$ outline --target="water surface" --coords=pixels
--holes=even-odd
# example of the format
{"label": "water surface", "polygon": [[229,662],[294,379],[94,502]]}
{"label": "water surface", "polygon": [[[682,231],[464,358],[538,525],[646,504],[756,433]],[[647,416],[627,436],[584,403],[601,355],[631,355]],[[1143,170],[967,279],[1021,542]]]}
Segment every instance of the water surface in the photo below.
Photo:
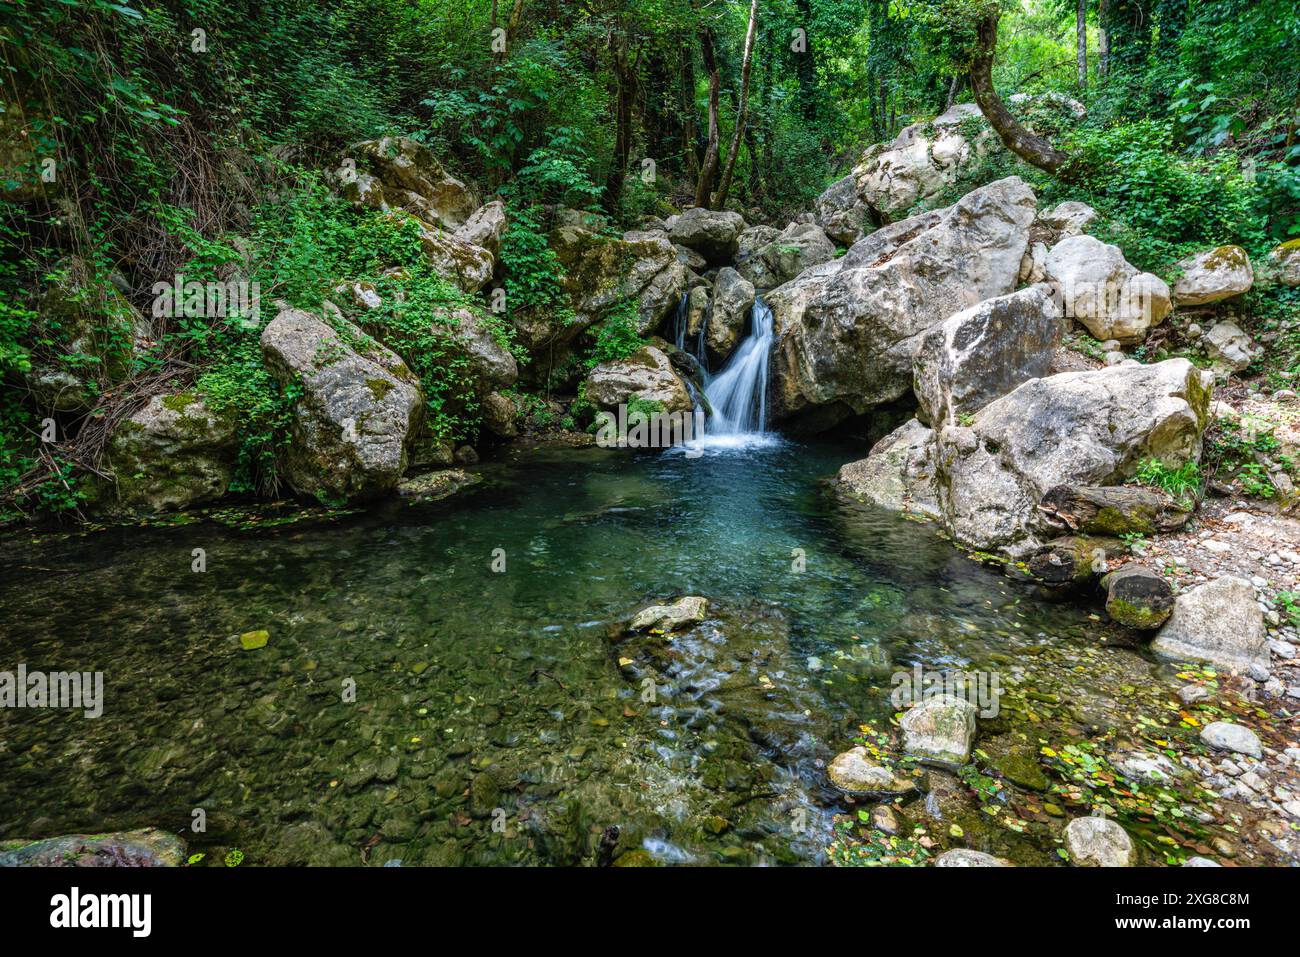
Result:
{"label": "water surface", "polygon": [[[824,861],[833,814],[849,808],[824,786],[824,763],[869,722],[888,726],[890,674],[913,666],[998,669],[1009,684],[1069,685],[1064,707],[1038,706],[1075,729],[1126,707],[1117,688],[1149,683],[1156,668],[1131,651],[1105,649],[1079,607],[1046,603],[952,549],[929,527],[837,499],[824,481],[860,449],[777,441],[762,447],[706,449],[699,457],[589,449],[514,451],[510,462],[486,466],[483,485],[431,506],[386,505],[332,520],[269,528],[229,528],[209,521],[180,527],[127,528],[33,541],[30,532],[0,539],[0,667],[105,672],[105,714],[94,721],[69,712],[0,712],[0,839],[160,825],[216,859],[238,847],[249,864],[593,863],[608,826],[621,828],[616,853],[667,863],[815,863]],[[707,596],[715,618],[687,636],[626,643],[610,637],[639,602],[685,594]],[[1010,832],[971,836],[966,843],[1027,861],[1054,859],[1052,841]],[[261,628],[271,633],[267,647],[244,651],[237,636]],[[981,741],[996,751],[999,726],[981,725]],[[194,548],[206,550],[207,573],[190,571]],[[206,832],[189,830],[195,808],[206,814]],[[1029,739],[1015,726],[1001,729],[1010,745]]]}

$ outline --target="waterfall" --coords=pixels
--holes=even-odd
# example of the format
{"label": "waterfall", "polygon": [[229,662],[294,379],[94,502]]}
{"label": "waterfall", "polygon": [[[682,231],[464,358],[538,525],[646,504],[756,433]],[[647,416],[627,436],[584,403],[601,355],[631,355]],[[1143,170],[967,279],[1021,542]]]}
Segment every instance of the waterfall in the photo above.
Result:
{"label": "waterfall", "polygon": [[713,412],[705,427],[706,436],[763,433],[766,421],[767,387],[769,357],[774,335],[772,310],[760,297],[755,300],[752,310],[752,330],[717,374],[705,380],[705,393]]}

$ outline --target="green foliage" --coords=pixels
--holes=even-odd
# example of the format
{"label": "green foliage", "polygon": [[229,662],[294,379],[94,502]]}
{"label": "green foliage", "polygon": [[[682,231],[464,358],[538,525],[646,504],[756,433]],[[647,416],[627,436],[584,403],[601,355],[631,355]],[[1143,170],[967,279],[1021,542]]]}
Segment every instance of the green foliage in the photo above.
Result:
{"label": "green foliage", "polygon": [[1238,157],[1227,151],[1210,161],[1175,155],[1169,123],[1143,120],[1098,130],[1086,129],[1075,134],[1069,144],[1085,173],[1089,200],[1111,220],[1094,232],[1103,240],[1120,244],[1131,261],[1148,269],[1168,264],[1190,249],[1233,243],[1257,254],[1267,245],[1267,219],[1259,204],[1259,191],[1243,176]]}
{"label": "green foliage", "polygon": [[525,319],[534,314],[548,315],[562,323],[575,321],[572,309],[561,285],[563,270],[541,224],[542,210],[538,207],[513,208],[502,242],[500,257],[505,272],[506,304],[508,315]]}
{"label": "green foliage", "polygon": [[636,301],[630,299],[621,301],[611,308],[598,326],[596,342],[587,360],[588,369],[602,362],[620,361],[626,359],[648,342],[637,331],[638,314]]}
{"label": "green foliage", "polygon": [[1165,491],[1181,505],[1187,508],[1192,507],[1200,493],[1202,480],[1199,464],[1194,461],[1188,461],[1175,468],[1168,466],[1156,459],[1148,459],[1139,464],[1136,475],[1137,481],[1145,485]]}

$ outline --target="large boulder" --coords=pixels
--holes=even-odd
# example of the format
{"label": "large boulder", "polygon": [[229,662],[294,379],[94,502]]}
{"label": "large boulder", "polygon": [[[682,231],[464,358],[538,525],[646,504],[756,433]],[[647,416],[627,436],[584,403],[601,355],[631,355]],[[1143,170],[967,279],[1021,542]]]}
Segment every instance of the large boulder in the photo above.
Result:
{"label": "large boulder", "polygon": [[1165,283],[1153,274],[1140,272],[1126,261],[1119,248],[1086,235],[1074,235],[1059,242],[1047,253],[1043,267],[1046,280],[1056,287],[1067,317],[1077,319],[1098,340],[1116,340],[1122,343],[1138,343],[1144,340],[1149,329],[1163,321],[1172,309],[1169,290]]}
{"label": "large boulder", "polygon": [[731,267],[723,267],[717,274],[714,282],[711,299],[711,313],[708,320],[705,333],[706,344],[717,360],[722,361],[728,356],[742,337],[747,319],[755,300],[755,287]]}
{"label": "large boulder", "polygon": [[472,189],[446,171],[426,146],[406,137],[386,136],[353,144],[344,151],[334,176],[344,197],[361,204],[377,208],[403,209],[414,214],[430,226],[452,231],[470,219],[480,204]]}
{"label": "large boulder", "polygon": [[724,210],[715,211],[699,207],[693,207],[678,215],[668,231],[672,241],[695,251],[701,255],[712,265],[722,265],[732,261],[738,250],[738,238],[746,225],[740,214]]}
{"label": "large boulder", "polygon": [[575,339],[626,300],[635,300],[637,312],[636,329],[642,336],[655,330],[678,306],[694,275],[679,259],[677,250],[663,230],[634,230],[612,239],[580,224],[589,220],[568,217],[549,233],[548,241],[562,273],[561,285],[572,308],[572,316],[556,308],[511,309],[511,319],[519,345],[532,357],[522,374],[541,385],[557,370],[569,369]]}
{"label": "large boulder", "polygon": [[1026,382],[977,413],[970,426],[949,425],[938,432],[938,496],[948,530],[960,544],[984,550],[1002,550],[1017,557],[1040,544],[1040,536],[1058,534],[1037,507],[1047,491],[1060,484],[1115,485],[1131,477],[1140,461],[1154,458],[1172,467],[1200,457],[1202,435],[1208,422],[1213,377],[1180,357],[1151,365],[1127,364],[1093,371],[1064,373]]}
{"label": "large boulder", "polygon": [[1246,251],[1239,246],[1229,245],[1205,251],[1178,262],[1174,268],[1180,273],[1173,290],[1174,301],[1179,307],[1210,304],[1243,294],[1252,287],[1254,280],[1253,270]]}
{"label": "large boulder", "polygon": [[1268,261],[1276,281],[1284,285],[1294,287],[1300,286],[1300,237],[1283,243],[1273,249],[1269,254]]}
{"label": "large boulder", "polygon": [[340,316],[327,319],[299,309],[284,309],[263,331],[260,341],[266,365],[284,388],[299,390],[284,467],[291,486],[301,494],[332,500],[372,496],[395,488],[407,466],[407,444],[420,427],[425,403],[416,377],[398,356]]}
{"label": "large boulder", "polygon": [[936,491],[934,487],[935,459],[934,432],[916,419],[911,419],[873,445],[867,458],[848,463],[841,468],[837,476],[837,486],[851,497],[894,511],[912,512],[930,517],[939,517]]}
{"label": "large boulder", "polygon": [[923,337],[914,360],[914,387],[923,420],[939,427],[962,420],[1029,379],[1047,376],[1055,352],[1066,332],[1066,324],[1049,285],[1040,284],[1011,294],[990,299],[952,316],[930,329]]}
{"label": "large boulder", "polygon": [[492,318],[470,307],[444,307],[434,310],[432,325],[436,333],[445,334],[452,342],[445,350],[447,370],[464,379],[471,390],[479,396],[514,385],[518,378],[518,363],[498,332],[492,330]]}
{"label": "large boulder", "polygon": [[849,247],[860,239],[869,231],[871,224],[869,208],[858,196],[854,177],[850,174],[838,180],[825,190],[814,203],[815,222],[832,241]]}
{"label": "large boulder", "polygon": [[588,400],[605,410],[611,410],[635,397],[645,402],[658,404],[665,413],[688,412],[693,408],[687,387],[674,370],[668,356],[654,345],[645,345],[625,359],[601,363],[593,368],[585,382],[584,394]]}
{"label": "large boulder", "polygon": [[765,267],[766,288],[782,284],[794,278],[807,269],[833,259],[835,255],[835,246],[819,226],[809,223],[791,223],[763,248],[760,255]]}
{"label": "large boulder", "polygon": [[1062,238],[1083,234],[1091,224],[1097,220],[1098,214],[1092,207],[1085,203],[1077,201],[1065,201],[1049,210],[1042,211],[1038,218],[1038,222],[1048,229],[1053,231]]}
{"label": "large boulder", "polygon": [[856,245],[844,258],[819,265],[797,277],[795,290],[776,289],[772,295],[777,337],[772,363],[771,410],[776,421],[824,408],[825,423],[904,397],[912,385],[912,361],[924,332],[951,315],[987,299],[1013,292],[1035,207],[1034,193],[1016,176],[977,189],[938,215],[926,215],[910,227],[894,230],[883,240],[871,235],[857,245],[873,247],[858,257]]}
{"label": "large boulder", "polygon": [[[958,104],[931,121],[915,123],[907,127],[889,145],[877,145],[868,149],[853,172],[858,197],[887,222],[901,218],[917,203],[935,196],[954,184],[962,168],[974,158],[993,148],[996,138],[984,122],[978,106],[971,104]],[[969,140],[964,130],[968,122],[978,123],[979,133]]]}
{"label": "large boulder", "polygon": [[221,498],[227,491],[235,474],[240,444],[233,416],[215,413],[198,393],[184,393],[153,396],[146,405],[118,424],[109,443],[109,460],[114,473],[119,503],[128,511],[151,514],[190,507]]}
{"label": "large boulder", "polygon": [[121,277],[99,277],[87,261],[76,256],[64,259],[53,268],[36,303],[32,334],[37,345],[32,351],[30,367],[19,374],[39,410],[82,411],[92,408],[103,389],[124,381],[131,372],[133,361],[143,350],[151,332],[146,318],[132,305],[113,280]]}
{"label": "large boulder", "polygon": [[[486,248],[460,240],[453,234],[419,221],[418,235],[422,252],[437,274],[467,293],[474,293],[481,289],[491,280],[495,267],[495,260],[492,253]],[[406,215],[401,213],[391,213],[392,217]]]}
{"label": "large boulder", "polygon": [[765,225],[750,226],[741,232],[737,240],[737,250],[734,260],[735,267],[740,274],[757,288],[768,289],[778,285],[762,253],[781,232],[774,227]]}
{"label": "large boulder", "polygon": [[1267,673],[1271,664],[1265,624],[1251,583],[1243,578],[1225,576],[1192,588],[1175,598],[1172,615],[1156,636],[1151,646],[1157,653],[1174,658],[1204,661],[1243,673]]}
{"label": "large boulder", "polygon": [[494,258],[498,256],[501,242],[507,226],[507,221],[504,203],[497,200],[486,204],[473,213],[466,221],[453,232],[453,238],[460,242],[486,249]]}

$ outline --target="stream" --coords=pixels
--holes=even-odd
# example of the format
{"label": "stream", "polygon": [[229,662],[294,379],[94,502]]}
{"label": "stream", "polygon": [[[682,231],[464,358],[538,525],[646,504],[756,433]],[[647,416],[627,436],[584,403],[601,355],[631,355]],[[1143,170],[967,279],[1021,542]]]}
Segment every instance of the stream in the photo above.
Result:
{"label": "stream", "polygon": [[[834,834],[833,815],[855,810],[825,784],[825,763],[868,725],[888,731],[892,673],[915,667],[997,671],[1005,689],[1001,716],[980,722],[979,749],[1033,765],[1040,742],[1084,739],[1127,719],[1143,694],[1169,695],[1172,671],[1127,648],[1102,644],[1103,626],[1073,604],[1050,604],[956,551],[928,526],[839,499],[825,480],[861,450],[834,444],[803,444],[771,437],[736,449],[634,454],[597,448],[516,450],[483,468],[484,482],[448,501],[414,507],[395,502],[350,514],[277,525],[267,507],[209,521],[34,537],[30,531],[0,537],[0,669],[103,671],[106,694],[101,718],[66,710],[0,710],[0,839],[157,826],[178,832],[215,862],[236,847],[250,864],[576,864],[596,861],[602,834],[617,825],[620,863],[823,863]],[[961,842],[1026,864],[1055,862],[1052,826],[1002,827],[950,781],[911,809],[942,833],[963,820]],[[688,594],[709,598],[710,620],[681,636],[622,641],[619,627],[642,601]],[[1023,793],[1007,779],[995,803],[1039,809],[1032,766]],[[244,650],[240,634],[267,630],[266,647]],[[207,572],[191,571],[193,548],[204,548]],[[199,808],[206,830],[191,830]]]}

